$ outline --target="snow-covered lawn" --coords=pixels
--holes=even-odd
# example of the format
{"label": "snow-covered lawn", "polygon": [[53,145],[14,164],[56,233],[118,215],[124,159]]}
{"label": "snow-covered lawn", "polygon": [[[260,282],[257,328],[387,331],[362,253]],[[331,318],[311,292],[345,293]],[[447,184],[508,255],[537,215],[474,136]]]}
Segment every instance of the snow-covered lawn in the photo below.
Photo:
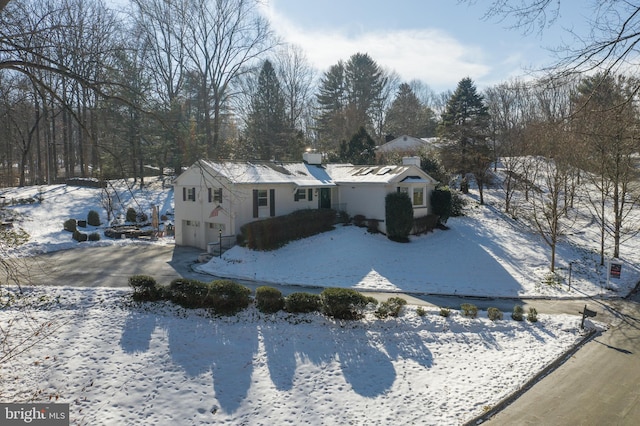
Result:
{"label": "snow-covered lawn", "polygon": [[[30,313],[31,321],[20,321],[11,332],[27,331],[31,324],[53,321],[51,328],[60,327],[36,349],[1,367],[0,401],[51,400],[70,403],[72,424],[103,425],[143,424],[316,425],[461,424],[518,389],[523,383],[580,339],[578,316],[540,316],[540,323],[517,322],[508,318],[492,323],[483,311],[477,319],[464,318],[454,311],[448,319],[431,310],[422,318],[409,306],[398,319],[379,320],[370,314],[362,321],[335,322],[320,315],[262,314],[251,308],[234,317],[211,317],[201,310],[189,311],[165,303],[136,305],[126,301],[127,290],[54,288],[35,290],[34,298],[47,306]],[[0,311],[0,322],[5,325],[10,317],[21,314],[11,309]]]}
{"label": "snow-covered lawn", "polygon": [[[327,287],[348,287],[361,290],[368,290],[506,297],[552,297],[557,298],[595,296],[624,296],[634,287],[640,276],[640,269],[636,263],[622,261],[624,273],[621,280],[606,280],[606,267],[598,267],[598,254],[567,244],[561,244],[557,253],[558,271],[564,282],[558,285],[544,283],[549,270],[549,249],[539,237],[487,206],[469,211],[469,216],[449,219],[450,230],[437,230],[426,235],[411,237],[411,242],[404,244],[391,241],[381,234],[372,235],[364,228],[347,226],[306,239],[292,242],[274,252],[260,252],[237,246],[195,269],[215,275],[268,282]],[[571,291],[568,285],[568,269],[572,261]]]}
{"label": "snow-covered lawn", "polygon": [[[377,320],[370,312],[363,321],[336,322],[319,315],[260,314],[253,307],[234,317],[213,318],[202,311],[187,311],[167,303],[137,305],[127,301],[128,289],[60,288],[30,289],[38,307],[22,311],[16,307],[0,310],[0,324],[12,337],[3,343],[15,346],[32,327],[49,324],[47,338],[31,350],[0,367],[0,402],[54,401],[71,403],[71,424],[195,424],[263,425],[300,424],[461,424],[513,392],[582,338],[578,316],[541,316],[538,323],[512,321],[507,311],[504,320],[491,322],[483,311],[477,319],[463,318],[455,309],[449,319],[439,316],[437,310],[418,317],[415,306],[407,306],[398,319]],[[450,219],[450,229],[412,238],[409,244],[399,244],[351,225],[291,244],[273,252],[254,252],[237,247],[199,267],[213,274],[283,283],[379,290],[495,296],[545,297],[618,296],[626,294],[640,278],[638,237],[627,240],[623,246],[623,279],[606,281],[606,268],[598,266],[597,231],[576,220],[575,231],[558,245],[558,265],[563,284],[552,286],[545,283],[549,262],[549,250],[539,237],[500,212],[498,190],[487,190],[488,206],[470,208],[466,217]],[[61,226],[67,218],[83,218],[93,208],[106,220],[100,201],[100,190],[61,186],[0,190],[6,200],[42,194],[43,202],[9,207],[16,223],[31,235],[30,241],[12,253],[30,255],[79,246]],[[172,207],[172,193],[156,182],[144,190],[121,188],[119,207],[122,214],[129,205],[150,211],[153,204],[163,213]],[[135,244],[134,240],[103,240],[80,246]],[[568,267],[572,264],[572,291],[568,290]],[[152,244],[172,244],[169,237]]]}

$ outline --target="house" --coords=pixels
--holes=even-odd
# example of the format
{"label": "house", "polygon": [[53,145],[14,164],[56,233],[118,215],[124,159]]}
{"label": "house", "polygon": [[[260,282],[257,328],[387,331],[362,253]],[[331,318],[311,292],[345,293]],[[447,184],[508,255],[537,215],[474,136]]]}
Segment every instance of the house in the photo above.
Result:
{"label": "house", "polygon": [[283,215],[302,209],[331,208],[347,212],[350,216],[360,215],[380,221],[379,229],[385,233],[385,198],[387,193],[395,191],[405,191],[413,202],[415,218],[430,213],[429,197],[437,182],[420,169],[418,157],[407,158],[402,166],[357,166],[350,164],[321,164],[321,154],[305,153],[304,162],[284,163],[267,161],[251,162],[214,162],[200,159],[175,179],[175,240],[178,245],[193,246],[206,249],[210,243],[219,243],[221,235],[234,240],[244,224],[265,218]]}
{"label": "house", "polygon": [[406,135],[403,135],[381,145],[376,148],[376,155],[378,159],[383,158],[395,153],[405,156],[412,156],[417,155],[426,150],[430,150],[438,146],[438,138],[418,138]]}

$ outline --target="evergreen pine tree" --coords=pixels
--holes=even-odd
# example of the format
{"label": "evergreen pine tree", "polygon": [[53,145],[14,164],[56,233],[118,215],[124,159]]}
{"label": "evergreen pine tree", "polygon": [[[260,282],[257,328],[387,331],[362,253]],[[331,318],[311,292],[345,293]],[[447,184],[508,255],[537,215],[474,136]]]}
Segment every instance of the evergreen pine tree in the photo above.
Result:
{"label": "evergreen pine tree", "polygon": [[288,122],[285,107],[285,100],[275,71],[270,61],[266,59],[259,75],[257,88],[252,98],[247,130],[247,137],[251,155],[264,160],[277,159],[281,160],[290,158],[298,154],[289,152],[289,142],[291,141],[293,132]]}
{"label": "evergreen pine tree", "polygon": [[443,164],[449,171],[460,174],[464,177],[469,173],[473,175],[477,183],[480,195],[480,203],[483,204],[483,188],[489,176],[488,172],[492,161],[491,150],[487,140],[489,132],[489,114],[483,98],[477,91],[471,79],[467,77],[462,79],[459,83],[456,90],[448,102],[439,127],[439,136],[445,141],[441,154]]}
{"label": "evergreen pine tree", "polygon": [[361,127],[357,133],[352,136],[348,143],[342,143],[340,148],[341,160],[347,162],[357,165],[373,164],[375,161],[375,142],[367,132],[365,128]]}
{"label": "evergreen pine tree", "polygon": [[398,137],[402,135],[408,135],[416,137],[430,137],[435,135],[435,121],[433,111],[429,108],[422,104],[411,88],[408,83],[402,83],[399,87],[395,98],[389,108],[386,115],[385,132],[394,137]]}

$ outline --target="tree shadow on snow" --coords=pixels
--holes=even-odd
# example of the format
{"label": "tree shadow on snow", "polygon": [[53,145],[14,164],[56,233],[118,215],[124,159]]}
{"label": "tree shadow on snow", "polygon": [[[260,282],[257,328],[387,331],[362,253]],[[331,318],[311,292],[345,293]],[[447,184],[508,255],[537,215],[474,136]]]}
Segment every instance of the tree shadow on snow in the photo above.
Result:
{"label": "tree shadow on snow", "polygon": [[144,352],[148,351],[152,334],[156,326],[156,314],[131,310],[127,316],[121,335],[120,344],[125,353],[131,353]]}
{"label": "tree shadow on snow", "polygon": [[166,330],[171,360],[183,369],[190,378],[211,372],[215,397],[223,412],[232,413],[238,409],[246,397],[251,386],[251,378],[253,370],[253,359],[258,350],[257,329],[253,322],[239,320],[235,317],[209,318],[192,315],[179,321],[172,317],[165,321],[159,321],[159,325]]}
{"label": "tree shadow on snow", "polygon": [[321,366],[333,362],[338,362],[345,380],[357,394],[366,397],[375,397],[383,394],[391,388],[398,377],[393,362],[401,358],[411,359],[428,369],[432,364],[432,354],[422,341],[417,333],[388,333],[384,331],[371,331],[366,324],[358,321],[332,322],[328,321],[323,327],[313,324],[300,323],[295,325],[294,332],[282,334],[281,324],[267,324],[259,327],[263,338],[271,380],[278,390],[290,390],[294,385],[295,375],[300,364],[310,363]]}

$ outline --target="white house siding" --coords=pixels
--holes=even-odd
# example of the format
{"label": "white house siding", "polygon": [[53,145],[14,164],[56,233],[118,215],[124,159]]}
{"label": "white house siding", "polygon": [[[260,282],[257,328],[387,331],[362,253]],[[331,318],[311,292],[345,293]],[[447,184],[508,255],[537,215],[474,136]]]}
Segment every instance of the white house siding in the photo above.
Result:
{"label": "white house siding", "polygon": [[[429,211],[429,196],[437,182],[413,165],[393,166],[313,165],[301,163],[282,164],[218,163],[199,161],[177,178],[175,182],[175,244],[191,246],[207,249],[208,243],[218,243],[221,229],[223,236],[232,237],[240,233],[240,227],[249,222],[274,216],[285,215],[297,210],[319,208],[322,190],[329,190],[331,194],[331,207],[337,210],[343,210],[352,216],[360,214],[369,219],[380,220],[380,230],[386,233],[385,216],[385,198],[387,193],[398,191],[398,187],[405,188],[411,195],[414,188],[423,188],[424,206],[414,206],[414,217],[425,216]],[[267,195],[267,205],[259,209],[258,217],[254,217],[254,190],[265,190]],[[213,192],[222,189],[222,202],[209,197],[209,187]],[[304,190],[304,198],[295,196],[298,190]],[[191,195],[195,200],[183,199]],[[273,212],[270,205],[275,202]]]}
{"label": "white house siding", "polygon": [[385,198],[388,191],[387,188],[378,185],[356,184],[340,185],[340,198],[346,211],[350,216],[361,215],[368,219],[376,219],[380,221],[385,221]]}

